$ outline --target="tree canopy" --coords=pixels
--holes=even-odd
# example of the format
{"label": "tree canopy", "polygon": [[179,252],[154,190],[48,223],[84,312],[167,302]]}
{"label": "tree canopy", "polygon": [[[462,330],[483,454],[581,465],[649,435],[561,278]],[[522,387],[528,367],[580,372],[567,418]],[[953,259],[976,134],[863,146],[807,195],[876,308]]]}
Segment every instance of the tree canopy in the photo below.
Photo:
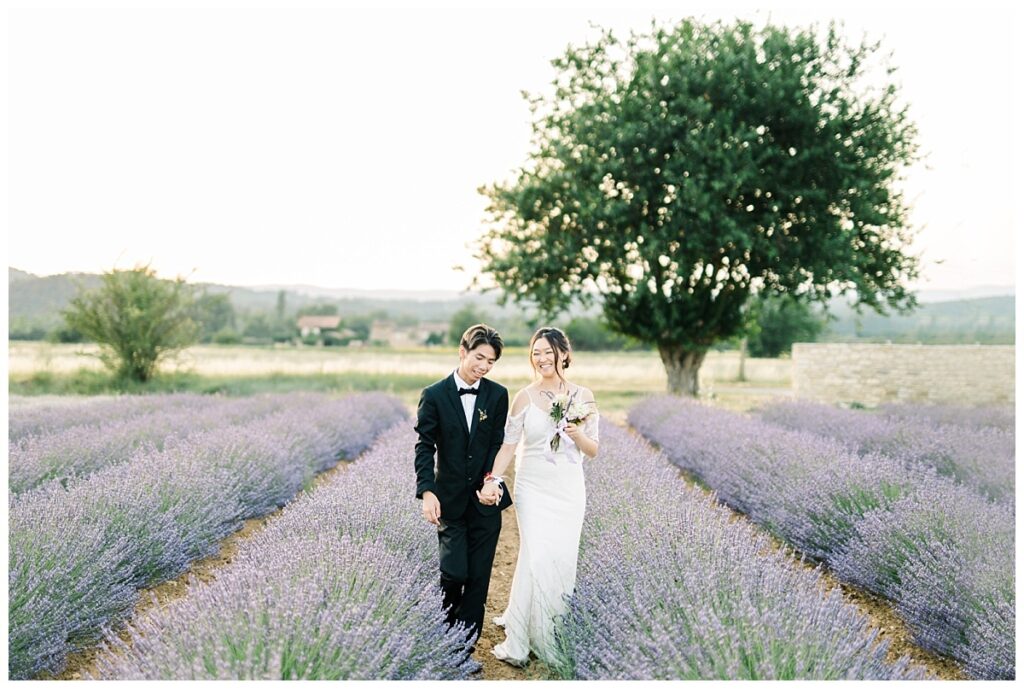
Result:
{"label": "tree canopy", "polygon": [[180,278],[173,281],[159,279],[151,268],[144,266],[128,270],[116,270],[103,274],[100,288],[81,292],[63,313],[68,326],[101,345],[100,359],[120,378],[140,382],[149,381],[161,359],[196,342],[199,329],[192,318],[195,309],[193,289]]}
{"label": "tree canopy", "polygon": [[750,356],[772,358],[791,353],[793,342],[814,342],[826,325],[826,319],[815,311],[806,303],[787,295],[782,296],[771,295],[755,297],[749,305],[751,323],[747,331],[747,346]]}
{"label": "tree canopy", "polygon": [[504,299],[535,303],[552,315],[575,301],[601,300],[606,321],[615,331],[656,345],[666,366],[670,392],[697,394],[697,371],[709,347],[744,328],[743,305],[752,293],[789,293],[807,301],[827,302],[835,294],[852,294],[857,304],[877,310],[913,308],[915,301],[904,285],[918,274],[918,258],[908,254],[907,206],[898,187],[903,169],[916,159],[916,129],[901,104],[887,64],[880,75],[873,61],[878,44],[845,45],[833,24],[820,38],[815,30],[768,26],[759,29],[746,22],[704,24],[688,19],[672,28],[652,27],[651,33],[620,40],[609,31],[588,46],[572,47],[554,61],[553,93],[527,96],[534,117],[532,152],[512,180],[485,186],[490,226],[477,245],[477,257]]}

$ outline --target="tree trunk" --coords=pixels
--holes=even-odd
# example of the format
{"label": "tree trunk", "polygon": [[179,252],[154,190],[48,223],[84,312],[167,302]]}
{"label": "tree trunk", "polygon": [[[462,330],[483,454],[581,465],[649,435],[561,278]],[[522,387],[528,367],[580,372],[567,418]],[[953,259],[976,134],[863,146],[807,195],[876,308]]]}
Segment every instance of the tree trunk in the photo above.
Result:
{"label": "tree trunk", "polygon": [[668,393],[678,395],[688,395],[696,398],[699,392],[699,385],[698,372],[706,354],[706,349],[690,349],[674,344],[659,344],[659,351],[667,373],[668,383]]}
{"label": "tree trunk", "polygon": [[740,383],[746,381],[745,370],[745,362],[747,355],[747,338],[745,335],[741,341],[740,345],[739,362],[739,370],[737,379]]}

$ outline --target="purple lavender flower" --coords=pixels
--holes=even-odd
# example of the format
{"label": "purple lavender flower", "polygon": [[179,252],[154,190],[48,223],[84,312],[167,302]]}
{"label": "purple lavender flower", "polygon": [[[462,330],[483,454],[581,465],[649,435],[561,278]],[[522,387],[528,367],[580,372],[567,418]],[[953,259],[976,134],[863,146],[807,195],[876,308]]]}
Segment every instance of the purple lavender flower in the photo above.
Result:
{"label": "purple lavender flower", "polygon": [[569,679],[920,679],[923,673],[904,657],[894,664],[884,662],[888,641],[880,642],[861,613],[835,593],[823,594],[820,573],[795,566],[786,552],[772,549],[770,539],[742,522],[734,522],[730,512],[699,491],[686,487],[660,454],[616,427],[602,432],[602,457],[586,465],[588,498],[576,588],[557,634],[564,658],[558,671]]}
{"label": "purple lavender flower", "polygon": [[109,632],[106,645],[120,649],[121,655],[101,655],[100,679],[469,679],[466,630],[460,626],[447,630],[437,578],[437,548],[435,531],[425,523],[406,483],[394,479],[409,471],[409,451],[415,436],[396,428],[346,472],[293,502],[262,532],[242,546],[233,562],[209,586],[196,583],[185,599],[133,625],[128,645]]}
{"label": "purple lavender flower", "polygon": [[1012,679],[1014,674],[1014,576],[1014,521],[1003,506],[993,505],[974,493],[961,489],[956,493],[944,479],[923,481],[916,490],[900,499],[888,510],[869,513],[855,526],[855,532],[842,551],[831,559],[837,575],[895,601],[902,616],[912,623],[920,645],[958,660],[972,676],[989,679]]}
{"label": "purple lavender flower", "polygon": [[1012,503],[1014,495],[1014,435],[1012,429],[980,425],[977,419],[960,424],[948,423],[952,410],[927,409],[910,405],[888,406],[884,414],[841,408],[809,401],[780,400],[761,409],[761,418],[791,429],[807,431],[834,438],[860,454],[876,453],[885,455],[909,464],[920,464],[932,467],[940,474],[972,487],[994,500]]}
{"label": "purple lavender flower", "polygon": [[8,420],[9,440],[13,442],[30,435],[51,433],[75,426],[94,426],[113,421],[123,420],[155,412],[166,412],[177,409],[195,409],[202,406],[217,404],[225,398],[219,396],[190,393],[173,393],[149,395],[126,395],[109,397],[65,396],[39,398],[12,396]]}
{"label": "purple lavender flower", "polygon": [[59,672],[68,651],[97,641],[100,628],[124,618],[132,610],[139,589],[179,575],[191,561],[215,552],[219,540],[239,527],[244,519],[262,515],[287,502],[321,470],[369,446],[376,436],[407,413],[399,400],[379,394],[356,395],[337,400],[318,395],[288,396],[288,408],[246,423],[169,439],[160,451],[141,447],[130,459],[68,482],[66,487],[53,482],[14,497],[9,512],[9,672],[12,678],[29,678],[43,671]]}
{"label": "purple lavender flower", "polygon": [[[923,441],[903,454],[886,419],[874,417],[847,419],[829,410],[799,423],[842,438],[869,437],[883,442],[854,446],[820,434],[784,429],[778,425],[675,398],[657,396],[632,409],[629,420],[640,432],[661,446],[672,461],[695,475],[725,501],[812,557],[826,562],[841,576],[891,599],[914,633],[917,644],[956,659],[971,676],[984,679],[1014,678],[1013,504],[989,501],[976,488],[980,483],[957,485],[921,452]],[[764,411],[764,416],[797,423],[796,403],[782,412]],[[821,411],[799,406],[809,413]],[[924,435],[905,435],[920,440]]]}
{"label": "purple lavender flower", "polygon": [[[92,422],[61,427],[51,431],[40,429],[11,442],[9,452],[9,489],[13,496],[55,480],[65,484],[74,477],[83,477],[101,468],[128,461],[138,449],[160,450],[170,440],[203,430],[220,428],[249,421],[282,409],[301,397],[284,395],[236,399],[193,396],[189,404],[180,396],[166,395],[166,407],[156,407],[151,401],[128,410],[123,402],[116,411],[124,413],[122,417],[96,418]],[[76,409],[82,411],[89,406],[81,402]],[[113,405],[96,403],[109,409]]]}
{"label": "purple lavender flower", "polygon": [[1015,411],[1013,406],[991,406],[969,407],[953,405],[935,405],[925,404],[893,403],[880,406],[879,412],[890,418],[924,420],[938,425],[950,424],[974,428],[993,428],[1012,433],[1015,428]]}

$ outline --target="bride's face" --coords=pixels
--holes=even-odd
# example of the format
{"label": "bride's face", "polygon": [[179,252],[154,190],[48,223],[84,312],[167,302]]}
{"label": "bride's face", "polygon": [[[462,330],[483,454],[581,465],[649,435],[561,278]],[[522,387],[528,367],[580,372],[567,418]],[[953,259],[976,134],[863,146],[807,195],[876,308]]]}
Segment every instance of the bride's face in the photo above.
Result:
{"label": "bride's face", "polygon": [[531,353],[533,365],[536,371],[545,379],[549,379],[557,377],[561,368],[559,361],[558,353],[544,337],[540,337],[535,343]]}

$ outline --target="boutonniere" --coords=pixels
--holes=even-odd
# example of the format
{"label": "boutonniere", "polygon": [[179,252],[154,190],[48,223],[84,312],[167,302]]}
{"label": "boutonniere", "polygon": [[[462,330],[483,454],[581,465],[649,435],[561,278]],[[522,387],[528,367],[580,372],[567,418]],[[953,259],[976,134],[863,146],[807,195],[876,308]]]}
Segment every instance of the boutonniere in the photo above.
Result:
{"label": "boutonniere", "polygon": [[485,410],[481,409],[478,410],[479,416],[479,422],[484,422],[488,417]]}

